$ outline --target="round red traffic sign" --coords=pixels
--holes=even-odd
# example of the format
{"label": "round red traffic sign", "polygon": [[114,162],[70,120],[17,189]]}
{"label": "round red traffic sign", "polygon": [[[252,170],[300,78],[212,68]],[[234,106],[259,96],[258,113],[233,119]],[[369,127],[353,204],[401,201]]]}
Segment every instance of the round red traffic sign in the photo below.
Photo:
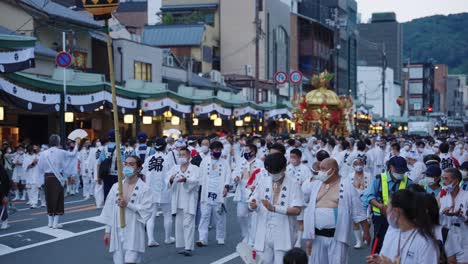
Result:
{"label": "round red traffic sign", "polygon": [[303,78],[303,76],[301,72],[299,71],[294,71],[290,73],[290,79],[293,84],[297,85],[301,83]]}
{"label": "round red traffic sign", "polygon": [[276,84],[285,84],[288,80],[288,76],[286,72],[280,71],[278,72],[276,72],[274,78]]}
{"label": "round red traffic sign", "polygon": [[55,61],[58,66],[66,68],[70,66],[72,63],[72,57],[70,53],[64,51],[60,51],[56,56]]}

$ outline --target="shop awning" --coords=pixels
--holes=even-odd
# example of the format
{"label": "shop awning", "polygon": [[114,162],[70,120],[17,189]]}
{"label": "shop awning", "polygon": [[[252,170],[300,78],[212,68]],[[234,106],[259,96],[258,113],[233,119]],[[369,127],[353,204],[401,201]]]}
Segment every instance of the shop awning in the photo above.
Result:
{"label": "shop awning", "polygon": [[0,48],[5,49],[15,49],[33,47],[35,46],[36,38],[32,37],[24,36],[20,35],[0,34]]}

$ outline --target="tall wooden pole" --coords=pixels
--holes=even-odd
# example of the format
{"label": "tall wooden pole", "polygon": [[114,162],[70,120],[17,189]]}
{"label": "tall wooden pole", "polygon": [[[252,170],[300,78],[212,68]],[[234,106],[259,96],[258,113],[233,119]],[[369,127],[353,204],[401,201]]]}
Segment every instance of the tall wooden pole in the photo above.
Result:
{"label": "tall wooden pole", "polygon": [[[112,53],[112,49],[109,22],[106,18],[105,22],[107,41],[107,49],[109,65],[109,70],[111,85],[112,98],[113,116],[115,136],[116,152],[117,171],[118,177],[118,194],[121,199],[123,198],[122,168],[121,147],[119,127],[118,111],[116,95],[115,81],[113,60]],[[125,209],[120,207],[120,220],[121,228],[124,228],[126,226],[125,221]]]}

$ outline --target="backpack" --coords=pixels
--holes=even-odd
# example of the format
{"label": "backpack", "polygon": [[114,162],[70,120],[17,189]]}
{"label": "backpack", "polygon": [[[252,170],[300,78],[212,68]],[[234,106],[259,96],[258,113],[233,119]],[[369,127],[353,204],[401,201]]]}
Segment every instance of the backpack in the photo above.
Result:
{"label": "backpack", "polygon": [[448,262],[448,258],[446,254],[444,246],[447,239],[449,229],[445,227],[442,227],[441,231],[442,233],[442,242],[441,240],[437,240],[437,243],[439,247],[439,252],[440,252],[439,256],[439,260],[438,263],[441,264],[447,264]]}
{"label": "backpack", "polygon": [[114,152],[115,148],[110,151],[111,153],[111,155],[101,162],[99,166],[98,178],[102,180],[108,176],[109,176],[111,169],[113,157]]}

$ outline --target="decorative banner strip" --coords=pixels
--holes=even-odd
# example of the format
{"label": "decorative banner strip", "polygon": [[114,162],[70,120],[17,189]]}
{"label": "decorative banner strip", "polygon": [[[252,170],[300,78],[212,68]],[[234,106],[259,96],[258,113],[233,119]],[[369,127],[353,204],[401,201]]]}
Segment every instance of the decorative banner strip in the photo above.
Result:
{"label": "decorative banner strip", "polygon": [[242,108],[238,108],[234,109],[234,111],[233,115],[236,117],[242,117],[248,114],[255,115],[256,117],[260,111],[257,110],[249,106]]}
{"label": "decorative banner strip", "polygon": [[210,103],[212,104],[204,105],[196,105],[194,108],[194,112],[198,117],[198,115],[209,114],[214,111],[221,115],[226,116],[230,116],[232,113],[231,109],[225,108],[215,103]]}
{"label": "decorative banner strip", "polygon": [[293,116],[292,114],[288,109],[284,108],[285,109],[273,109],[265,113],[265,119],[273,119],[278,117],[280,118],[284,116],[286,116],[290,118],[294,117]]}
{"label": "decorative banner strip", "polygon": [[34,48],[29,48],[21,50],[8,52],[0,52],[0,72],[5,73],[10,72],[14,72],[19,71],[30,68],[35,66],[34,55]]}
{"label": "decorative banner strip", "polygon": [[169,110],[187,114],[191,113],[191,106],[177,103],[177,102],[170,98],[164,98],[164,99],[156,101],[148,100],[144,100],[142,101],[142,105],[141,107],[144,112],[154,111],[158,111],[162,109],[166,109],[165,111]]}

